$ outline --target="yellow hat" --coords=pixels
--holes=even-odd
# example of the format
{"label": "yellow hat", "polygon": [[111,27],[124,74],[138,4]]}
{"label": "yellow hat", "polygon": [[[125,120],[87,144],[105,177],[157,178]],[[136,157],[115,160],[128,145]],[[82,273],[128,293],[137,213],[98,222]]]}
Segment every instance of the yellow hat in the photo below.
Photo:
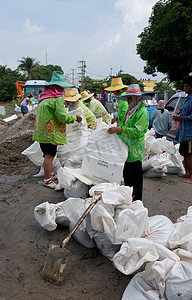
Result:
{"label": "yellow hat", "polygon": [[129,87],[127,85],[123,85],[122,78],[120,77],[118,78],[112,78],[111,82],[111,86],[107,88],[104,89],[107,91],[113,91],[111,92],[115,91],[125,88]]}
{"label": "yellow hat", "polygon": [[81,100],[84,101],[90,98],[95,94],[93,93],[91,93],[91,94],[86,91],[82,91],[84,92],[81,92]]}
{"label": "yellow hat", "polygon": [[81,95],[79,94],[77,89],[75,88],[73,88],[69,89],[71,88],[67,89],[66,88],[64,100],[67,101],[76,102],[79,98],[80,100]]}

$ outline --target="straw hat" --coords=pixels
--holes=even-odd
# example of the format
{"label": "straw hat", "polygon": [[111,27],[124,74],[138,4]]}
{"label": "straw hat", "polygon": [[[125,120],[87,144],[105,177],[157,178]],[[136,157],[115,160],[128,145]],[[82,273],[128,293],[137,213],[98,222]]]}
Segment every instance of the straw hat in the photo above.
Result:
{"label": "straw hat", "polygon": [[66,88],[64,100],[67,101],[75,102],[82,96],[77,92],[79,91],[75,88],[73,88],[69,89],[71,88],[67,89]]}
{"label": "straw hat", "polygon": [[81,94],[81,100],[84,101],[90,98],[95,94],[93,93],[91,93],[91,94],[86,91],[83,91]]}
{"label": "straw hat", "polygon": [[125,94],[120,97],[122,98],[128,96],[142,96],[142,91],[141,93],[140,86],[137,84],[131,84],[133,85],[129,85]]}
{"label": "straw hat", "polygon": [[68,83],[65,79],[64,74],[60,71],[53,71],[52,77],[50,82],[46,83],[47,86],[52,85],[58,85],[62,87],[63,88],[70,88],[74,86],[74,85]]}
{"label": "straw hat", "polygon": [[111,82],[111,86],[107,88],[104,89],[107,91],[113,91],[111,92],[115,91],[125,88],[129,87],[128,86],[123,84],[122,79],[121,77],[117,78],[112,78]]}

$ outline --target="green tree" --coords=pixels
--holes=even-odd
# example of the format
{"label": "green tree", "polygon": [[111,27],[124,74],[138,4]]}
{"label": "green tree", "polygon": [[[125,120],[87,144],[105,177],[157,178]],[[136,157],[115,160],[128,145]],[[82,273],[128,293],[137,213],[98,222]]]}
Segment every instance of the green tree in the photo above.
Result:
{"label": "green tree", "polygon": [[90,78],[89,76],[86,76],[84,82],[84,87],[91,91],[93,93],[100,94],[101,92],[101,87],[106,85],[106,83],[107,79],[102,80],[98,80]]}
{"label": "green tree", "polygon": [[12,101],[17,95],[16,87],[15,82],[19,77],[20,76],[16,70],[14,71],[13,71],[5,66],[0,66],[0,101],[6,102],[7,101]]}
{"label": "green tree", "polygon": [[21,62],[20,63],[18,67],[18,70],[20,70],[24,72],[27,77],[29,81],[30,79],[31,81],[32,77],[35,79],[38,79],[36,78],[35,78],[39,70],[39,62],[36,61],[36,59],[29,57],[22,57],[22,59],[17,61]]}
{"label": "green tree", "polygon": [[153,7],[151,16],[149,19],[149,26],[144,28],[144,31],[139,36],[140,42],[137,46],[137,52],[144,61],[146,61],[146,65],[144,68],[144,72],[148,74],[156,75],[156,72],[161,72],[167,75],[168,79],[173,82],[181,79],[192,71],[192,17],[191,19],[192,11],[192,1],[186,0],[160,0]]}
{"label": "green tree", "polygon": [[51,65],[43,66],[45,65],[40,65],[39,64],[38,69],[37,75],[38,73],[38,78],[33,78],[36,79],[50,81],[52,76],[53,71],[62,71],[62,70],[61,66],[55,65]]}
{"label": "green tree", "polygon": [[166,78],[163,79],[159,82],[157,82],[154,88],[154,91],[164,92],[165,91],[169,91],[174,92],[173,88],[167,81],[166,83]]}

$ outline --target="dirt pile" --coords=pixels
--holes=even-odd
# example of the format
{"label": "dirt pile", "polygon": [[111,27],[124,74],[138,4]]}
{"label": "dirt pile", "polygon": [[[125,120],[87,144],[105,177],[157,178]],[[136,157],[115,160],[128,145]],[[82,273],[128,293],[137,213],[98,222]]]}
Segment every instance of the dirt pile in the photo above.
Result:
{"label": "dirt pile", "polygon": [[0,143],[1,161],[1,165],[0,174],[6,174],[10,175],[19,174],[25,174],[30,169],[35,167],[33,163],[29,161],[27,157],[20,153],[27,148],[33,143],[32,138],[34,124],[36,111],[32,111],[25,116],[19,116],[18,119],[12,121],[7,124],[3,121],[0,122],[0,125],[4,132],[0,136]]}

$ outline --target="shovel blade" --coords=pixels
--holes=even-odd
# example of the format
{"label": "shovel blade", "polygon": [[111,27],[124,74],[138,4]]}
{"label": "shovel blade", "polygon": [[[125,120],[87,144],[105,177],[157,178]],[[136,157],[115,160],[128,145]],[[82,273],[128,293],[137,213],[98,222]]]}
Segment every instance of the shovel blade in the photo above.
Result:
{"label": "shovel blade", "polygon": [[41,277],[50,282],[55,284],[60,285],[62,284],[64,278],[63,273],[67,263],[68,258],[70,251],[65,248],[60,248],[62,247],[58,246],[53,245],[51,250],[49,251],[45,264],[41,273]]}

